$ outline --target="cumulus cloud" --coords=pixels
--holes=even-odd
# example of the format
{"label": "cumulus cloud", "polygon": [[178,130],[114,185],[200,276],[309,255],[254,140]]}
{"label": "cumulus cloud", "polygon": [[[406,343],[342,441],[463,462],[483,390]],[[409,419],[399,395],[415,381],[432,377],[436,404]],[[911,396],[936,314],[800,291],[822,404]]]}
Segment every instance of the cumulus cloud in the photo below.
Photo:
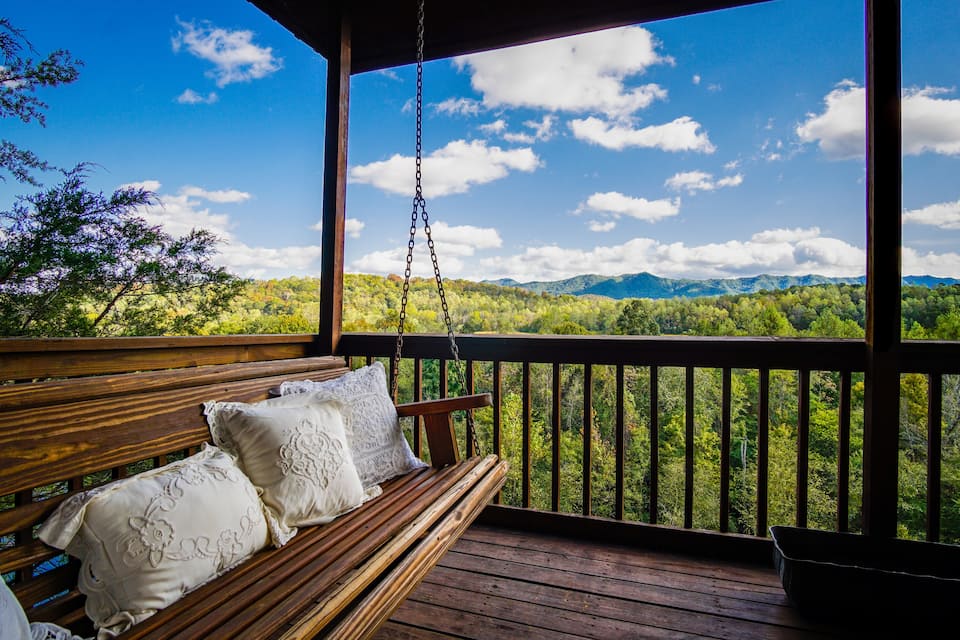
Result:
{"label": "cumulus cloud", "polygon": [[213,64],[214,68],[205,74],[215,79],[217,86],[222,87],[235,82],[246,82],[268,76],[282,68],[282,59],[274,56],[272,48],[259,46],[253,43],[254,32],[247,30],[230,30],[214,26],[206,21],[198,25],[193,22],[185,22],[178,19],[177,23],[181,29],[172,39],[171,44],[175,54],[184,48],[194,56]]}
{"label": "cumulus cloud", "polygon": [[[139,214],[151,224],[160,225],[167,232],[175,236],[181,236],[195,229],[205,229],[221,239],[214,261],[235,273],[245,277],[266,277],[294,272],[318,272],[319,268],[315,263],[320,256],[321,247],[312,245],[272,248],[251,246],[239,240],[234,233],[234,225],[226,213],[212,211],[204,202],[212,202],[218,204],[237,204],[250,198],[250,194],[235,190],[209,191],[186,185],[175,194],[158,194],[158,202],[140,208]],[[146,188],[157,193],[162,186],[157,180],[146,180],[122,186]]]}
{"label": "cumulus cloud", "polygon": [[736,277],[761,273],[796,275],[814,273],[830,276],[856,276],[864,274],[866,257],[863,249],[836,238],[822,237],[818,229],[802,230],[777,230],[761,232],[746,241],[732,240],[726,242],[688,245],[681,242],[664,243],[651,238],[634,238],[622,244],[585,249],[567,248],[554,245],[530,247],[519,254],[486,258],[479,263],[486,278],[510,277],[521,281],[559,279],[583,273],[614,275],[646,271],[665,277],[705,278]]}
{"label": "cumulus cloud", "polygon": [[365,227],[365,223],[359,219],[351,218],[346,218],[345,223],[344,230],[347,235],[352,238],[358,238]]}
{"label": "cumulus cloud", "polygon": [[616,222],[611,220],[602,222],[595,220],[591,220],[588,224],[589,229],[594,232],[608,232],[613,230],[616,226]]}
{"label": "cumulus cloud", "polygon": [[[497,229],[463,225],[452,226],[442,220],[431,224],[431,234],[438,256],[442,256],[442,268],[444,274],[461,275],[464,267],[464,258],[473,256],[479,250],[495,249],[502,246],[502,240]],[[406,247],[398,247],[393,249],[371,252],[353,261],[347,266],[347,270],[352,272],[385,274],[402,272],[405,265]],[[413,274],[418,277],[432,277],[433,271],[422,227],[418,232],[414,253]]]}
{"label": "cumulus cloud", "polygon": [[[830,160],[861,159],[865,154],[866,108],[866,90],[853,81],[845,80],[838,84],[824,99],[824,111],[818,114],[810,113],[804,122],[797,126],[796,133],[802,142],[817,143],[820,149]],[[916,155],[927,152],[949,155],[960,155],[960,99],[940,97],[953,91],[938,87],[904,89],[901,106],[903,154]]]}
{"label": "cumulus cloud", "polygon": [[482,133],[489,135],[498,135],[505,131],[507,125],[504,119],[497,119],[496,121],[478,126]]}
{"label": "cumulus cloud", "polygon": [[665,186],[675,191],[686,190],[689,194],[694,194],[699,191],[712,191],[721,188],[739,186],[743,181],[743,175],[739,173],[734,175],[715,180],[712,174],[701,171],[680,172],[665,181]]}
{"label": "cumulus cloud", "polygon": [[469,69],[472,87],[481,94],[485,107],[522,107],[579,113],[590,111],[602,113],[612,118],[625,117],[668,95],[666,90],[656,84],[627,87],[627,78],[642,74],[652,65],[673,64],[673,59],[658,52],[659,44],[651,33],[644,28],[632,26],[578,35],[492,51],[456,57],[453,63],[460,69]]}
{"label": "cumulus cloud", "polygon": [[540,141],[549,141],[554,135],[553,127],[556,121],[556,117],[552,115],[545,115],[540,121],[532,120],[526,120],[523,125],[531,131],[527,132],[503,132],[501,127],[503,138],[509,142],[526,144],[530,144]]}
{"label": "cumulus cloud", "polygon": [[588,210],[618,217],[623,215],[650,222],[677,215],[680,209],[680,199],[663,199],[651,201],[641,197],[630,197],[618,192],[613,192],[594,193],[579,207],[578,211]]}
{"label": "cumulus cloud", "polygon": [[453,115],[474,116],[478,114],[481,106],[480,102],[476,100],[465,98],[453,98],[451,97],[439,103],[432,105],[436,112],[447,115]]}
{"label": "cumulus cloud", "polygon": [[213,202],[220,203],[239,203],[251,199],[251,194],[241,191],[233,189],[221,190],[206,190],[199,187],[187,185],[181,188],[180,193],[187,196],[199,198]]}
{"label": "cumulus cloud", "polygon": [[956,201],[932,204],[925,207],[904,212],[902,218],[903,224],[919,224],[935,226],[943,229],[954,230],[960,229],[960,200]]}
{"label": "cumulus cloud", "polygon": [[[438,197],[468,191],[472,186],[483,184],[506,177],[512,171],[532,172],[541,166],[541,160],[530,148],[504,149],[497,146],[488,146],[484,140],[454,140],[423,159],[423,188],[425,197]],[[414,193],[415,161],[414,157],[395,154],[388,159],[350,168],[349,177],[351,182],[372,185],[386,192],[409,196]]]}
{"label": "cumulus cloud", "polygon": [[665,124],[648,126],[637,129],[630,126],[607,122],[592,116],[585,119],[577,119],[570,121],[568,125],[576,138],[614,150],[621,150],[628,147],[657,148],[667,151],[693,151],[710,154],[716,149],[705,132],[699,132],[701,125],[686,115]]}
{"label": "cumulus cloud", "polygon": [[921,254],[912,248],[904,246],[901,251],[901,258],[903,273],[910,275],[929,275],[937,277],[950,277],[955,278],[960,277],[960,254],[953,252],[938,254],[931,252]]}
{"label": "cumulus cloud", "polygon": [[701,76],[698,74],[694,74],[692,78],[692,83],[695,85],[699,85],[701,82]]}
{"label": "cumulus cloud", "polygon": [[218,95],[214,92],[210,92],[205,96],[203,96],[191,89],[187,88],[176,98],[176,101],[181,104],[212,104],[218,101]]}
{"label": "cumulus cloud", "polygon": [[142,189],[147,191],[156,192],[162,186],[160,182],[156,180],[143,180],[120,185],[118,188],[123,189]]}

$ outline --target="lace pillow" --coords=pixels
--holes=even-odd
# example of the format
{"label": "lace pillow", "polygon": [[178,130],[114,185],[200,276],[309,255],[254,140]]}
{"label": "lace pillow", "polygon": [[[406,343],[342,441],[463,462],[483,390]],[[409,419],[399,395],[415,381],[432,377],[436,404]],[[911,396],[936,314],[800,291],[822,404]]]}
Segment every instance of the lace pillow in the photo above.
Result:
{"label": "lace pillow", "polygon": [[206,446],[202,451],[183,460],[72,496],[61,504],[38,531],[39,539],[80,559],[79,591],[87,596],[85,611],[98,630],[99,640],[115,636],[181,598],[185,594],[232,568],[268,544],[268,532],[261,502],[254,486],[237,466],[233,458],[216,447]]}
{"label": "lace pillow", "polygon": [[31,640],[31,630],[27,619],[20,603],[6,584],[5,580],[0,575],[0,637],[4,640]]}
{"label": "lace pillow", "polygon": [[343,405],[341,411],[352,456],[364,487],[369,487],[401,474],[427,465],[414,455],[401,429],[395,406],[387,389],[385,370],[381,362],[374,363],[347,373],[336,379],[322,382],[304,381],[289,381],[282,384],[280,390],[282,396],[312,392],[304,398],[304,402],[331,399],[339,400]]}
{"label": "lace pillow", "polygon": [[207,402],[204,406],[213,441],[225,451],[237,456],[240,467],[257,487],[261,488],[274,545],[280,547],[296,534],[298,526],[325,523],[380,493],[379,485],[365,493],[348,448],[338,401],[315,402],[305,406],[290,406],[290,399],[276,398],[253,404],[234,402]]}

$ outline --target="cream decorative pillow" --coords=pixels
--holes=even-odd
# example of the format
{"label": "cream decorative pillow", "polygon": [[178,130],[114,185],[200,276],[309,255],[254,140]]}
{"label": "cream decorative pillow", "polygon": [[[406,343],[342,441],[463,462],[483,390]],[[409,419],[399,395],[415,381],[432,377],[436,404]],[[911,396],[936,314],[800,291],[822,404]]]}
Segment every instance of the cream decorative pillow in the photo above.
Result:
{"label": "cream decorative pillow", "polygon": [[110,639],[176,601],[185,594],[237,565],[268,544],[268,532],[261,502],[254,486],[237,466],[233,458],[216,447],[206,446],[202,451],[183,460],[73,496],[62,503],[37,532],[41,540],[82,560],[77,588],[87,596],[86,613],[97,627],[99,640]]}
{"label": "cream decorative pillow", "polygon": [[7,585],[5,580],[0,576],[0,637],[4,640],[31,640],[31,631],[28,621],[20,603]]}
{"label": "cream decorative pillow", "polygon": [[337,400],[312,402],[308,405],[290,406],[290,399],[275,398],[254,404],[231,402],[207,402],[204,406],[213,441],[225,451],[237,457],[239,465],[255,485],[261,489],[274,544],[280,547],[297,533],[297,527],[328,522],[380,493],[379,485],[366,494],[350,455]]}
{"label": "cream decorative pillow", "polygon": [[385,370],[381,362],[374,363],[347,373],[334,380],[315,382],[309,380],[301,381],[288,381],[281,384],[281,398],[290,395],[303,396],[303,403],[332,399],[339,400],[343,406],[341,410],[347,437],[353,459],[364,487],[375,485],[396,476],[427,465],[415,456],[401,429],[396,409],[387,389]]}

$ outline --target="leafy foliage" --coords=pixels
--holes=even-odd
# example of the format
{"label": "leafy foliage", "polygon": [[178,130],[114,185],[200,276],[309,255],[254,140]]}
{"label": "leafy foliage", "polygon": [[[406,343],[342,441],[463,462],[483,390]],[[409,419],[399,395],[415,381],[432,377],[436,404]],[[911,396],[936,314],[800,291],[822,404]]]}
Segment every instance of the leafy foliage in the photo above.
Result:
{"label": "leafy foliage", "polygon": [[0,212],[0,226],[5,240],[0,248],[0,335],[71,336],[115,335],[157,335],[167,333],[193,333],[240,291],[243,282],[210,261],[217,237],[199,229],[177,239],[136,215],[136,207],[149,203],[154,196],[138,188],[122,188],[109,196],[89,191],[84,185],[84,166],[65,173],[65,181],[43,192],[18,199],[11,211]]}
{"label": "leafy foliage", "polygon": [[[13,27],[7,18],[0,18],[0,54],[3,60],[0,66],[0,119],[14,117],[25,123],[36,122],[44,127],[47,104],[41,101],[36,92],[40,87],[52,87],[73,82],[77,79],[82,62],[73,58],[67,50],[56,50],[38,61],[21,56],[25,49],[34,50],[21,31]],[[0,167],[12,175],[17,181],[39,186],[33,175],[34,170],[47,171],[53,167],[32,153],[7,140],[0,140]],[[7,180],[4,175],[0,173],[0,180]]]}

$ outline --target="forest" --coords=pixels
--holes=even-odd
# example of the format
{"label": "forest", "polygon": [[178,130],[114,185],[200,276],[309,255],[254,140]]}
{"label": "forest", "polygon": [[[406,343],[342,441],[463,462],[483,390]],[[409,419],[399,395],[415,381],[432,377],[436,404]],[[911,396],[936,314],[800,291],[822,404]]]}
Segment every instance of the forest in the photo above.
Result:
{"label": "forest", "polygon": [[[615,300],[593,296],[554,295],[467,281],[450,281],[444,284],[452,318],[457,332],[507,334],[730,335],[863,338],[864,285],[830,284],[710,298]],[[203,330],[208,333],[275,333],[316,331],[320,281],[308,277],[251,282],[232,308]],[[814,371],[811,375],[808,512],[809,527],[837,529],[837,487],[839,373]],[[729,531],[756,534],[756,514],[758,371],[733,371]],[[797,468],[797,371],[770,371],[768,523],[794,523],[796,515],[794,490]],[[921,540],[925,536],[927,382],[924,376],[909,373],[902,378],[899,536]],[[684,370],[662,366],[659,370],[658,417],[659,498],[657,523],[679,526],[683,524],[685,431]],[[720,370],[700,368],[695,370],[694,527],[718,531],[720,476]],[[649,368],[625,367],[625,518],[648,522],[650,474]],[[614,516],[615,440],[614,367],[594,366],[591,456],[592,514]],[[583,366],[570,365],[562,368],[560,511],[582,513],[583,417]],[[960,340],[960,285],[902,287],[903,335],[906,339]],[[344,330],[395,333],[402,281],[397,277],[346,274],[344,285]],[[960,376],[945,376],[943,386],[941,540],[960,543]],[[531,364],[530,505],[550,509],[552,430],[551,400],[552,366]],[[511,473],[502,496],[504,504],[521,505],[522,408],[520,364],[504,363],[500,444],[503,455],[511,461]],[[848,530],[860,531],[863,445],[862,375],[853,374]],[[408,332],[443,332],[442,316],[433,281],[415,281],[411,287],[406,326]],[[487,410],[475,416],[482,447],[492,449],[492,416]],[[438,362],[424,363],[424,397],[438,396]],[[492,389],[491,363],[475,363],[476,390]],[[401,400],[409,399],[412,363],[405,362],[401,374]],[[455,376],[448,372],[451,395],[458,391]]]}

